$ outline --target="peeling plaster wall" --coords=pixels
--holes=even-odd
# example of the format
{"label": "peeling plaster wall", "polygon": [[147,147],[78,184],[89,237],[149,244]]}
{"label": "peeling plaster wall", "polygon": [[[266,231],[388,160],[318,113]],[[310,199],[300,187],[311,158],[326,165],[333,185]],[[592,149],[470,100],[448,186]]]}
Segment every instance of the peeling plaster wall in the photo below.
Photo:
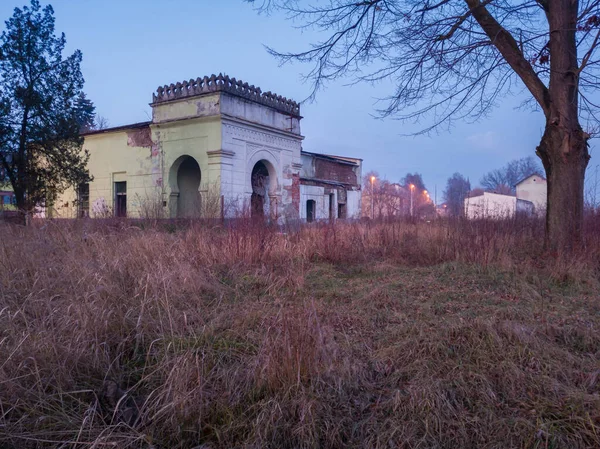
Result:
{"label": "peeling plaster wall", "polygon": [[153,105],[153,140],[159,142],[160,150],[164,156],[165,195],[169,204],[173,202],[171,184],[166,178],[170,176],[169,169],[180,155],[189,154],[198,161],[202,172],[201,193],[215,197],[210,200],[219,202],[223,195],[226,216],[233,216],[249,207],[251,194],[251,172],[255,164],[260,161],[265,162],[270,171],[268,192],[265,209],[278,216],[299,216],[299,177],[301,140],[299,118],[293,117],[261,104],[255,103],[224,92],[220,92]]}
{"label": "peeling plaster wall", "polygon": [[175,121],[159,124],[152,124],[153,139],[159,145],[157,151],[161,155],[162,191],[162,199],[167,205],[166,216],[177,217],[177,163],[185,156],[193,157],[199,165],[201,173],[201,180],[199,190],[202,202],[205,206],[219,201],[221,178],[219,167],[212,165],[211,152],[217,151],[221,148],[220,123],[216,117],[201,118]]}
{"label": "peeling plaster wall", "polygon": [[347,201],[346,205],[347,209],[347,218],[356,219],[360,218],[361,212],[361,208],[362,190],[355,190],[353,191],[347,191]]}
{"label": "peeling plaster wall", "polygon": [[300,135],[300,119],[265,106],[236,96],[223,93],[220,100],[221,112],[224,116],[234,117],[275,130],[282,131],[293,134]]}
{"label": "peeling plaster wall", "polygon": [[182,99],[165,103],[153,105],[153,124],[162,123],[177,120],[187,119],[201,117],[218,116],[221,112],[220,104],[221,98],[219,92],[207,95]]}
{"label": "peeling plaster wall", "polygon": [[[137,216],[148,201],[160,201],[161,186],[156,183],[157,167],[160,167],[160,156],[151,138],[150,127],[138,129],[124,130],[89,135],[85,137],[83,148],[89,151],[90,155],[88,166],[89,172],[94,178],[90,185],[90,217],[100,217],[112,214],[114,206],[114,182],[121,181],[127,181],[127,207],[128,215]],[[75,217],[77,212],[75,203],[76,194],[73,188],[59,197],[56,203],[55,216],[60,217]]]}
{"label": "peeling plaster wall", "polygon": [[[307,201],[311,200],[315,200],[315,220],[322,220],[329,219],[329,194],[326,194],[324,187],[319,186],[301,185],[300,190],[301,203],[300,206],[300,217],[303,221],[307,219]],[[334,202],[335,206],[334,217],[332,218],[337,218],[337,196],[336,192],[331,192],[335,195]]]}
{"label": "peeling plaster wall", "polygon": [[301,148],[301,136],[287,133],[243,121],[222,118],[222,149],[220,153],[214,155],[214,163],[220,167],[221,173],[221,190],[230,206],[226,212],[231,216],[243,209],[249,207],[252,192],[251,183],[251,172],[257,162],[263,161],[269,170],[269,203],[271,212],[281,220],[297,218],[298,212],[300,152]]}
{"label": "peeling plaster wall", "polygon": [[[114,182],[127,181],[127,216],[134,217],[143,215],[144,205],[151,204],[153,209],[160,209],[165,216],[176,217],[178,192],[177,174],[178,164],[186,157],[193,157],[200,167],[201,177],[199,190],[202,204],[208,201],[218,205],[217,209],[203,210],[204,216],[218,216],[221,212],[220,203],[223,196],[226,216],[232,216],[249,209],[252,192],[251,173],[256,163],[263,162],[269,171],[265,209],[281,222],[301,218],[306,220],[306,201],[313,199],[316,204],[316,219],[330,219],[330,195],[333,195],[333,216],[337,217],[339,204],[345,204],[347,218],[359,217],[360,209],[360,196],[361,163],[354,165],[302,154],[301,150],[300,117],[282,112],[276,107],[254,102],[225,92],[217,92],[193,97],[186,97],[153,104],[153,122],[87,135],[83,147],[90,152],[89,170],[95,180],[90,184],[90,216],[95,217],[112,214],[114,198]],[[65,215],[76,216],[75,191],[69,191],[61,198],[73,204],[71,210],[64,209]],[[301,178],[312,178],[333,181],[332,185],[326,184],[303,185]]]}
{"label": "peeling plaster wall", "polygon": [[301,155],[302,165],[300,176],[302,177],[300,210],[302,219],[306,221],[306,202],[313,199],[316,203],[315,220],[329,219],[329,195],[334,193],[334,218],[339,218],[339,204],[343,204],[345,208],[345,218],[351,219],[360,218],[362,192],[361,187],[361,163],[358,159],[356,164],[348,164],[343,161],[337,161],[333,159],[322,158],[317,155],[306,152]]}

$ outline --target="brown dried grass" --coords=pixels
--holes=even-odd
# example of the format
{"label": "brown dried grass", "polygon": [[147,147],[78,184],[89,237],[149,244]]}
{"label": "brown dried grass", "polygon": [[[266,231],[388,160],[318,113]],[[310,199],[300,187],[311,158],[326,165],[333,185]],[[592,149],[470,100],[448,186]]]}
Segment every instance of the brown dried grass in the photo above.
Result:
{"label": "brown dried grass", "polygon": [[186,226],[168,223],[75,221],[61,223],[49,222],[27,228],[0,224],[0,448],[92,447],[147,448],[235,447],[506,448],[600,448],[600,232],[588,232],[585,250],[565,258],[544,254],[539,222],[356,223],[308,226],[284,233],[242,220],[226,228],[205,223]]}

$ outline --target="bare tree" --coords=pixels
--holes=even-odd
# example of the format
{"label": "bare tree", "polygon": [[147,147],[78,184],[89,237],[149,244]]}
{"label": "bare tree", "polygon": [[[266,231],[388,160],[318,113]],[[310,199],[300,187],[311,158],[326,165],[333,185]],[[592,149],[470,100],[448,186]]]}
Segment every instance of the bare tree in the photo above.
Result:
{"label": "bare tree", "polygon": [[581,123],[596,120],[597,107],[588,96],[598,87],[599,79],[597,50],[600,36],[600,0],[334,0],[309,6],[300,0],[247,0],[256,3],[262,11],[274,8],[282,10],[298,23],[315,28],[327,37],[304,52],[286,53],[269,50],[283,62],[295,60],[314,64],[307,77],[313,84],[315,93],[326,81],[349,75],[356,81],[392,80],[397,85],[381,115],[408,120],[430,116],[433,120],[423,133],[443,124],[450,125],[457,120],[476,119],[486,114],[502,95],[524,86],[530,93],[532,102],[545,116],[545,131],[535,153],[541,158],[548,179],[547,242],[553,249],[569,249],[580,242],[582,234],[584,175],[589,158],[588,145],[589,134],[582,129]]}
{"label": "bare tree", "polygon": [[107,118],[103,116],[96,114],[95,119],[95,128],[93,129],[100,130],[107,129],[109,126],[109,122]]}
{"label": "bare tree", "polygon": [[516,193],[516,184],[525,178],[534,174],[542,174],[542,169],[539,163],[532,155],[524,158],[513,160],[500,169],[495,169],[485,174],[480,181],[481,185],[487,190],[492,192],[505,191],[508,187],[509,193]]}

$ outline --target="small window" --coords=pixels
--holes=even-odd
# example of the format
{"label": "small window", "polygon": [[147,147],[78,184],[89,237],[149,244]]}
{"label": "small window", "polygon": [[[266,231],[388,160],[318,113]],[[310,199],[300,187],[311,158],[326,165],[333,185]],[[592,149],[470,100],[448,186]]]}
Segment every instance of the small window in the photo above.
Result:
{"label": "small window", "polygon": [[343,219],[347,218],[346,217],[346,204],[338,204],[338,218]]}
{"label": "small window", "polygon": [[313,222],[315,219],[315,214],[316,204],[315,200],[307,200],[306,205],[306,216],[307,222]]}
{"label": "small window", "polygon": [[89,216],[89,183],[83,183],[78,185],[77,200],[78,212],[77,216],[80,218],[84,218]]}
{"label": "small window", "polygon": [[5,205],[10,205],[11,203],[11,196],[9,195],[3,195],[2,198],[2,203]]}
{"label": "small window", "polygon": [[127,184],[124,180],[123,182],[115,182],[114,185],[115,197],[114,201],[115,217],[127,217]]}

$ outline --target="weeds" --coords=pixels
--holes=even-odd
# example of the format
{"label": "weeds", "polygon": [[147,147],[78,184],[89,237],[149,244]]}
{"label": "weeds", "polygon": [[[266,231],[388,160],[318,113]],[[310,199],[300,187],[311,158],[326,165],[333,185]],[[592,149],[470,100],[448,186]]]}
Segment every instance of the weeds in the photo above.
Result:
{"label": "weeds", "polygon": [[91,447],[147,448],[238,447],[308,448],[327,447],[417,448],[600,447],[600,235],[591,223],[584,251],[565,259],[543,253],[541,225],[536,222],[339,223],[308,226],[284,232],[243,220],[223,226],[212,223],[143,222],[84,220],[46,223],[30,227],[0,225],[0,448]]}

